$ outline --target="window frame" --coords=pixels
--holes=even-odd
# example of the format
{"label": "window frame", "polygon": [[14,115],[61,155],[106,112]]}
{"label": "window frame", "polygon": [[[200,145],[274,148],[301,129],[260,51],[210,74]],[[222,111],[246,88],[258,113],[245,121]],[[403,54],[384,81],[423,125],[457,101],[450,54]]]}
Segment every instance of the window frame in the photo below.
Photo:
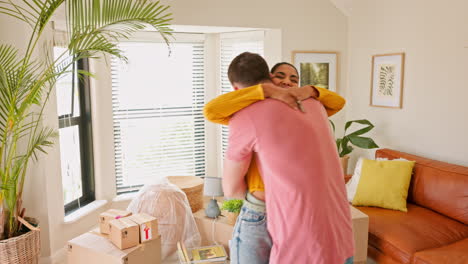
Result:
{"label": "window frame", "polygon": [[[90,81],[88,76],[84,75],[78,78],[78,102],[80,106],[80,115],[77,117],[71,117],[72,113],[69,115],[63,115],[58,117],[59,125],[59,129],[77,125],[79,130],[80,148],[81,180],[82,184],[82,196],[64,205],[65,215],[69,214],[85,205],[95,201],[94,161],[93,150],[92,125],[91,98]],[[89,71],[89,63],[88,59],[81,59],[76,62],[76,67],[77,71]],[[73,78],[77,78],[77,72],[74,71]],[[72,102],[74,100],[72,92]]]}

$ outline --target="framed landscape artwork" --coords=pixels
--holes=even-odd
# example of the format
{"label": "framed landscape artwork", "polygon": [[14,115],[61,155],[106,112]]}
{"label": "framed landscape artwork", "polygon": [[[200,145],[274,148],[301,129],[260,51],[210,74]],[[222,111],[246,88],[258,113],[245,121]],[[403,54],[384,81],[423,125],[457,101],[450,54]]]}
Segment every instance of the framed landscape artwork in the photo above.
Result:
{"label": "framed landscape artwork", "polygon": [[300,86],[308,85],[312,85],[328,89],[332,91],[336,92],[337,86],[338,52],[305,51],[293,51],[292,58],[293,65],[298,69],[300,77]]}
{"label": "framed landscape artwork", "polygon": [[372,59],[371,91],[370,102],[370,106],[394,108],[402,108],[402,95],[404,75],[404,65],[405,53],[394,53],[392,54],[374,55]]}

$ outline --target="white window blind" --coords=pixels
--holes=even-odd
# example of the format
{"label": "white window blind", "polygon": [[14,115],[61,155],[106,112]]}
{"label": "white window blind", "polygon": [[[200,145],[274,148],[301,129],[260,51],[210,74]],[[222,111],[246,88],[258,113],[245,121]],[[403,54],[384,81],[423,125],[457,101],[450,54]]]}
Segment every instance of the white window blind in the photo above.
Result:
{"label": "white window blind", "polygon": [[204,176],[206,156],[205,151],[205,126],[202,110],[205,103],[204,96],[205,92],[204,77],[204,50],[203,35],[198,38],[191,35],[189,41],[183,42],[184,35],[175,35],[176,41],[171,44],[172,53],[170,57],[165,43],[151,41],[123,42],[120,47],[128,58],[128,64],[115,59],[111,62],[113,105],[115,161],[117,193],[122,193],[138,190],[143,184],[156,181],[162,177],[171,175],[176,176],[183,176],[187,175]]}
{"label": "white window blind", "polygon": [[[220,34],[220,48],[221,84],[218,93],[222,94],[233,91],[233,89],[227,75],[228,68],[232,60],[238,55],[244,52],[248,52],[257,53],[264,57],[264,31],[250,31],[246,32],[226,33]],[[221,148],[223,155],[223,159],[227,146],[229,132],[228,126],[221,126]]]}

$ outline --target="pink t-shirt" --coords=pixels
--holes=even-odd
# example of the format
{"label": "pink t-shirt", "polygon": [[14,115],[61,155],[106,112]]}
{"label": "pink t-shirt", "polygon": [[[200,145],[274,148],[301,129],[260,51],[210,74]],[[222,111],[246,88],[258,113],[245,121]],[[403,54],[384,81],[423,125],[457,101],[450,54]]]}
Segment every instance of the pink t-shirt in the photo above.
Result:
{"label": "pink t-shirt", "polygon": [[268,218],[268,229],[273,240],[273,246],[270,257],[270,263],[343,264],[347,258],[353,256],[354,246],[350,209],[347,201],[343,174],[334,140],[324,108],[318,101],[310,99],[303,102],[306,113],[294,110],[283,103],[272,99],[269,99],[256,103],[236,113],[229,123],[230,132],[227,158],[236,161],[250,159],[253,152],[257,153],[257,160],[265,186],[266,202]]}

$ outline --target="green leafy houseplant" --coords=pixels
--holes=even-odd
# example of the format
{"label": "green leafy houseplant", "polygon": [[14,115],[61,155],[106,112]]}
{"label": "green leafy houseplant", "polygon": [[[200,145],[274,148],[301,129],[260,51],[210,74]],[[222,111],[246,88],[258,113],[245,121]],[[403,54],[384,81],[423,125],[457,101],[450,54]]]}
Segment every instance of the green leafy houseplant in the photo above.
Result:
{"label": "green leafy houseplant", "polygon": [[243,204],[243,200],[236,199],[232,199],[223,202],[222,207],[221,209],[230,212],[235,213],[239,213]]}
{"label": "green leafy houseplant", "polygon": [[[357,147],[365,149],[371,149],[380,147],[374,142],[374,140],[368,137],[363,137],[362,135],[368,132],[374,128],[374,125],[369,121],[365,119],[359,120],[354,120],[346,122],[343,137],[339,138],[336,138],[336,143],[338,151],[340,157],[343,157],[349,154],[354,150],[351,144]],[[355,131],[351,133],[346,133],[353,123],[364,125],[365,127]],[[335,131],[335,124],[330,120],[334,133]]]}
{"label": "green leafy houseplant", "polygon": [[[37,160],[39,152],[46,153],[47,147],[51,147],[57,134],[55,130],[42,125],[44,107],[57,80],[71,72],[76,61],[87,58],[96,58],[105,53],[126,60],[125,56],[118,46],[118,39],[129,38],[131,34],[148,26],[154,28],[167,42],[172,30],[168,28],[171,15],[168,11],[168,6],[145,0],[6,0],[0,2],[0,14],[11,16],[27,24],[31,30],[26,49],[22,54],[12,45],[0,43],[0,226],[0,240],[18,236],[20,232],[18,218],[24,216],[25,210],[22,205],[23,189],[27,177],[26,173],[29,163],[33,160]],[[62,5],[65,5],[66,14],[67,52],[60,54],[55,61],[49,53],[41,60],[33,56],[41,45],[43,36],[53,16]],[[78,71],[79,78],[91,74],[84,71]],[[46,52],[52,49],[50,43],[46,43]]]}
{"label": "green leafy houseplant", "polygon": [[232,199],[223,202],[222,207],[221,209],[227,211],[227,223],[234,225],[236,222],[237,218],[239,214],[243,204],[243,200],[236,199]]}

